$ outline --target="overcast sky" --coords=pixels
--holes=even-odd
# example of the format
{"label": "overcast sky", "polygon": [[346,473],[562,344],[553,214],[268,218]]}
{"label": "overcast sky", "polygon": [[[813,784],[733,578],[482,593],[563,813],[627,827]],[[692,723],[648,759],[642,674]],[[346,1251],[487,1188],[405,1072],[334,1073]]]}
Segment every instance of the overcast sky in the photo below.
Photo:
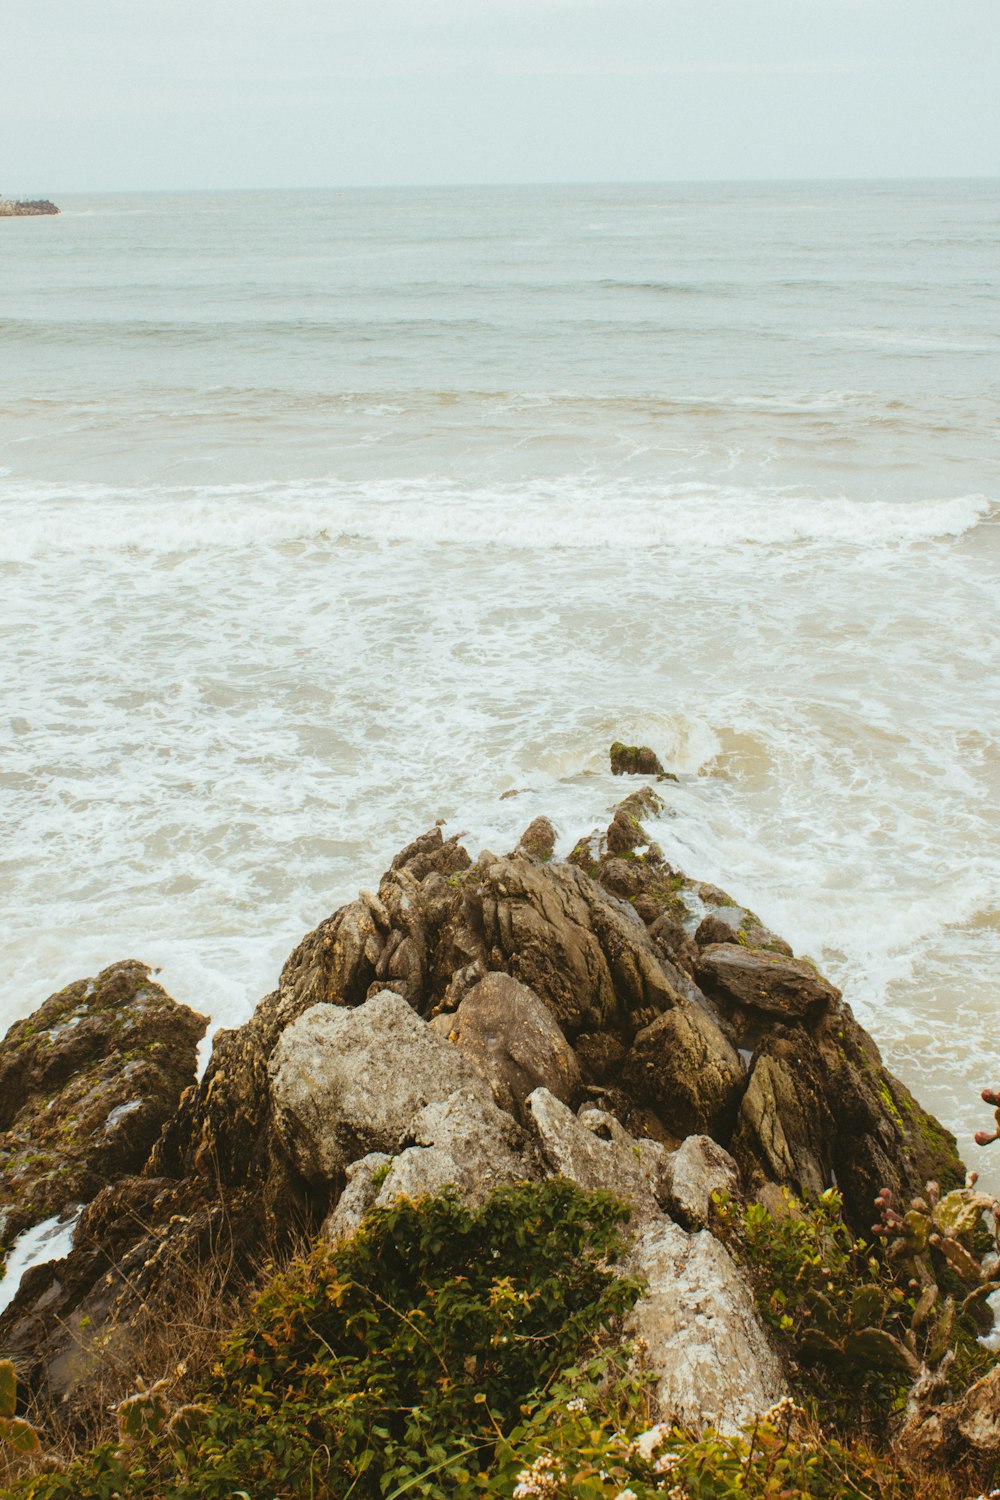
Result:
{"label": "overcast sky", "polygon": [[0,192],[6,194],[156,188],[293,187],[380,184],[839,177],[1000,175],[1000,0],[452,0],[0,0],[0,52],[5,66],[0,104]]}

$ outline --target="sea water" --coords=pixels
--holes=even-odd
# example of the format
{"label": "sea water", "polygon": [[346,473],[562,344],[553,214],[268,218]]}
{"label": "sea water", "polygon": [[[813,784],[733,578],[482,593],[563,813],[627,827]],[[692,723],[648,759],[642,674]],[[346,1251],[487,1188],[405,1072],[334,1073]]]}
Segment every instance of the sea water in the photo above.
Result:
{"label": "sea water", "polygon": [[898,1073],[963,1139],[990,1120],[977,1089],[1000,1078],[996,1020],[1000,703],[997,657],[1000,186],[998,182],[527,188],[65,197],[61,217],[0,224],[0,797],[2,801],[0,1027],[29,1012],[53,989],[128,955],[158,966],[171,993],[228,1026],[244,1019],[302,933],[379,876],[392,852],[440,818],[470,846],[504,852],[538,812],[554,818],[566,849],[627,790],[607,773],[611,740],[648,742],[680,778],[654,831],[671,862],[744,900],[837,982]]}

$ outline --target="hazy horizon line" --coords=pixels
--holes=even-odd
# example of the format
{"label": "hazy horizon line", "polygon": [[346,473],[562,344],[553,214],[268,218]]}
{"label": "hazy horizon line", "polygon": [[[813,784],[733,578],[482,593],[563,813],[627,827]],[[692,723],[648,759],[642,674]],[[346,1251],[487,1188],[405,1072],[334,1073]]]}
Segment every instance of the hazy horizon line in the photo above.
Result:
{"label": "hazy horizon line", "polygon": [[292,185],[263,184],[247,186],[81,187],[66,187],[43,190],[36,188],[0,194],[9,201],[24,201],[51,193],[63,196],[91,196],[250,193],[295,193],[381,191],[464,191],[480,189],[666,187],[724,186],[741,187],[784,185],[866,185],[906,183],[981,183],[1000,182],[1000,174],[913,174],[848,176],[843,175],[735,177],[604,178],[456,181],[321,183]]}

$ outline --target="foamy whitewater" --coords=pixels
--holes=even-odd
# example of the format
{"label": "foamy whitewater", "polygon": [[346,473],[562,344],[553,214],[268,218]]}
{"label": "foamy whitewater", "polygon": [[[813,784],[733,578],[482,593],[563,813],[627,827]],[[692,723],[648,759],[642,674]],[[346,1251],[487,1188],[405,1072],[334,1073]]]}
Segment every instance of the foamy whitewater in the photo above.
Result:
{"label": "foamy whitewater", "polygon": [[228,1025],[245,1018],[303,932],[377,877],[394,850],[442,816],[471,846],[505,851],[539,811],[556,819],[567,849],[624,791],[606,770],[611,739],[648,742],[681,778],[655,835],[674,864],[727,887],[838,982],[896,1070],[959,1134],[964,1152],[999,1186],[1000,1169],[967,1138],[990,1119],[977,1090],[1000,1079],[996,1020],[1000,702],[997,660],[1000,338],[996,268],[1000,183],[372,191],[63,199],[62,217],[0,223],[0,616],[3,632],[0,1028],[30,1011],[55,988],[128,955],[158,966],[171,993]]}

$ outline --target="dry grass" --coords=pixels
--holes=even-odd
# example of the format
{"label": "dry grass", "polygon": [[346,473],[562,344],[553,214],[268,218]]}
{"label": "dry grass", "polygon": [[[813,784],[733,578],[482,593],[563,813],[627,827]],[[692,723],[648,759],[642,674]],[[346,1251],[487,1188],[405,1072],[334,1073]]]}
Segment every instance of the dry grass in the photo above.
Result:
{"label": "dry grass", "polygon": [[161,1283],[154,1302],[136,1304],[135,1298],[125,1299],[122,1312],[112,1316],[98,1328],[74,1336],[89,1370],[81,1388],[64,1408],[34,1400],[23,1413],[40,1435],[43,1457],[22,1457],[0,1442],[0,1496],[17,1479],[51,1466],[62,1468],[96,1445],[118,1439],[117,1408],[126,1397],[161,1381],[171,1407],[193,1400],[209,1379],[223,1341],[267,1282],[310,1246],[302,1236],[268,1258],[263,1251],[248,1271],[236,1272],[231,1246],[221,1245],[201,1259],[174,1262],[168,1282]]}

